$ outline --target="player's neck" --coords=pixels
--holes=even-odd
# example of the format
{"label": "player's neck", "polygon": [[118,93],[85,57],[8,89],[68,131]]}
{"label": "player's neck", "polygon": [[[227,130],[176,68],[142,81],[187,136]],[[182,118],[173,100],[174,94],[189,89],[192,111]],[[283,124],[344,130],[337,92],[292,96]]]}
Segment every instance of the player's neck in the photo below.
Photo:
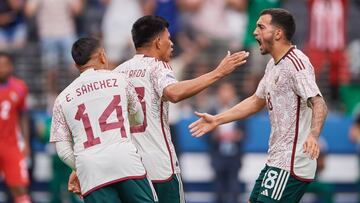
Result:
{"label": "player's neck", "polygon": [[103,69],[107,69],[105,65],[104,64],[94,63],[89,63],[85,64],[79,68],[81,74],[82,73],[86,71],[86,70],[93,69],[98,70]]}
{"label": "player's neck", "polygon": [[159,60],[160,60],[159,56],[158,56],[157,52],[150,48],[146,47],[144,48],[137,48],[136,50],[136,54],[140,54],[148,57],[153,57]]}
{"label": "player's neck", "polygon": [[289,49],[293,47],[293,45],[289,42],[285,43],[282,43],[274,44],[274,46],[271,53],[270,53],[273,58],[276,64],[277,63],[284,57],[284,56],[289,50]]}

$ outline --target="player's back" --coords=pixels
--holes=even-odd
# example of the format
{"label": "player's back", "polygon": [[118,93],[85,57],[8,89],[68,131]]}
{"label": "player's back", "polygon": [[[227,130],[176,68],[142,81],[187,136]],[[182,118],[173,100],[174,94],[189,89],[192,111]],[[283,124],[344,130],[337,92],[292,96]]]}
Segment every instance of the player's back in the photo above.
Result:
{"label": "player's back", "polygon": [[176,82],[170,66],[166,63],[158,60],[152,57],[148,57],[143,55],[135,55],[133,58],[117,67],[114,71],[125,73],[130,81],[135,87],[144,112],[144,123],[135,127],[132,127],[131,132],[134,138],[134,142],[142,157],[143,162],[151,180],[155,182],[165,181],[170,179],[174,173],[180,173],[179,165],[177,159],[174,147],[171,140],[171,136],[168,121],[168,110],[169,102],[162,100],[163,89],[170,83]]}
{"label": "player's back", "polygon": [[74,142],[74,152],[76,160],[76,166],[79,178],[82,183],[82,191],[86,193],[98,186],[116,180],[125,179],[138,176],[144,176],[145,172],[136,149],[130,139],[130,132],[128,116],[128,100],[126,92],[127,83],[124,76],[108,71],[96,71],[91,69],[84,72],[60,94],[56,101],[56,105],[60,104],[66,120],[66,123],[72,135]]}
{"label": "player's back", "polygon": [[0,135],[1,143],[4,143],[4,146],[15,145],[17,141],[17,133],[19,133],[18,128],[19,123],[18,123],[21,112],[26,110],[25,99],[26,101],[27,89],[26,84],[21,80],[11,76],[5,84],[0,85],[0,130],[1,128]]}

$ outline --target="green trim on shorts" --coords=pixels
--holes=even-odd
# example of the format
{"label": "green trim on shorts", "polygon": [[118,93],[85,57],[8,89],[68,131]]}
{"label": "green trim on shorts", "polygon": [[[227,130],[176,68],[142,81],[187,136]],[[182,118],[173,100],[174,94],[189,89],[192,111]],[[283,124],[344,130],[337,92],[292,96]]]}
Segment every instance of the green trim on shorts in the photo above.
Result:
{"label": "green trim on shorts", "polygon": [[84,202],[87,203],[146,203],[155,203],[154,198],[150,184],[149,180],[146,177],[141,179],[132,179],[126,180],[111,184],[107,186],[98,189],[92,192],[88,195],[84,197]]}
{"label": "green trim on shorts", "polygon": [[296,179],[287,171],[278,168],[272,167],[266,165],[262,170],[254,185],[249,201],[252,203],[262,202],[263,203],[298,203],[306,191],[309,182],[303,182]]}
{"label": "green trim on shorts", "polygon": [[157,183],[153,183],[153,185],[156,191],[158,198],[158,203],[185,203],[184,197],[184,193],[182,185],[182,181],[179,174],[174,174],[171,179],[170,181],[166,182]]}

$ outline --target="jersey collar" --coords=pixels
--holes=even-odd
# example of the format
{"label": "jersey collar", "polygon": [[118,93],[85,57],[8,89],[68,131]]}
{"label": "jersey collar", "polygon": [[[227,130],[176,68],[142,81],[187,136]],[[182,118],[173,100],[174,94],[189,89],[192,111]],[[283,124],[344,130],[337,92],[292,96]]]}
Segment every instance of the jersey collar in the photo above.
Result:
{"label": "jersey collar", "polygon": [[284,54],[285,55],[281,57],[278,62],[275,62],[275,65],[278,65],[280,62],[281,61],[294,49],[297,47],[295,46],[291,46],[289,50]]}

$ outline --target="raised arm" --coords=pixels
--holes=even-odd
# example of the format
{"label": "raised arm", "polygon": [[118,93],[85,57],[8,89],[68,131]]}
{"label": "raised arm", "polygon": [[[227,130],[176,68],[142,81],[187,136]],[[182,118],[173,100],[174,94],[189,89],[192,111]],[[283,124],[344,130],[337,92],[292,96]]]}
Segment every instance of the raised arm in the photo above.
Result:
{"label": "raised arm", "polygon": [[246,63],[246,59],[250,53],[242,51],[243,52],[238,52],[231,55],[230,56],[230,52],[221,62],[217,67],[217,68],[210,72],[198,77],[197,78],[174,83],[168,86],[164,89],[163,98],[174,103],[178,102],[182,100],[190,97],[198,93],[206,88],[218,80],[229,74],[236,69],[236,67]]}
{"label": "raised arm", "polygon": [[189,126],[192,136],[199,137],[211,131],[220,125],[245,118],[263,109],[266,104],[265,100],[260,98],[254,94],[236,105],[230,109],[222,113],[213,116],[209,114],[205,113],[196,113],[200,118]]}

